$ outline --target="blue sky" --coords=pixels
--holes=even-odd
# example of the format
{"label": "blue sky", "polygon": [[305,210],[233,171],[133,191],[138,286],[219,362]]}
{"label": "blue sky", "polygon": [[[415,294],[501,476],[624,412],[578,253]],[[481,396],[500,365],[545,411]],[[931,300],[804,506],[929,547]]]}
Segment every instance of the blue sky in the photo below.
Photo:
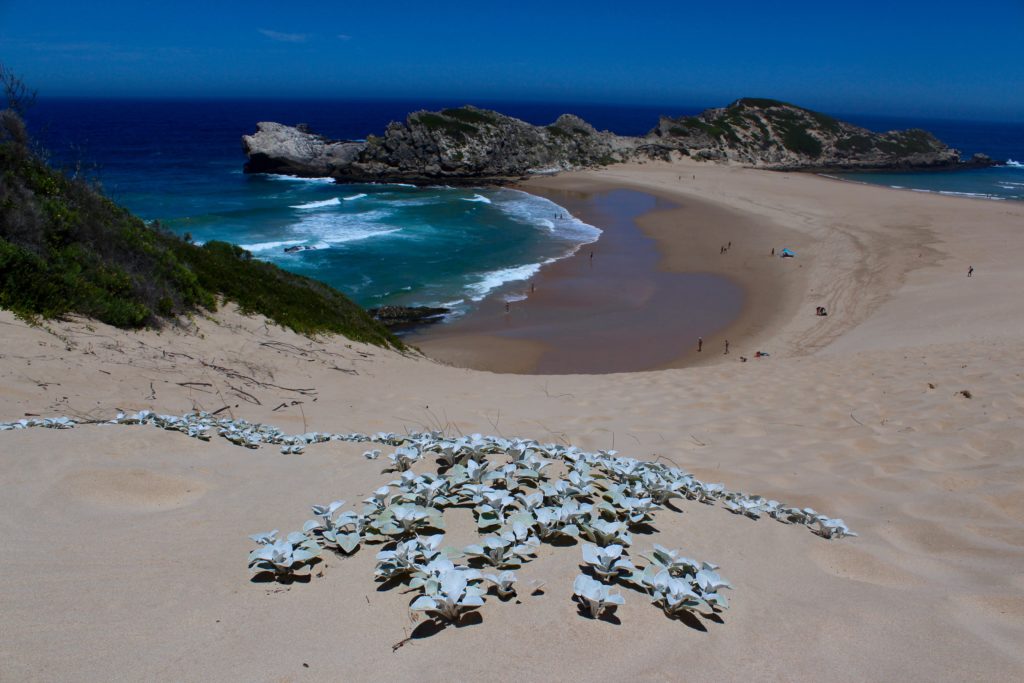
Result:
{"label": "blue sky", "polygon": [[880,113],[1024,120],[1024,1],[842,2],[633,2],[593,0],[587,3],[525,0],[503,3],[433,2],[230,2],[86,0],[0,0],[0,60],[45,95],[180,97],[188,96],[462,98],[465,102],[509,99],[697,105],[719,105],[741,96],[768,96],[832,112]]}

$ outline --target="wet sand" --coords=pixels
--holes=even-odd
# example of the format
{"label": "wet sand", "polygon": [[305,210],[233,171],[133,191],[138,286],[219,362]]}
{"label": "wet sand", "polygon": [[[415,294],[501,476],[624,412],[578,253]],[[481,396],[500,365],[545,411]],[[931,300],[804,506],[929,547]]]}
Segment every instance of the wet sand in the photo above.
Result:
{"label": "wet sand", "polygon": [[[733,354],[749,329],[762,327],[777,309],[764,303],[764,268],[753,268],[749,262],[754,258],[771,266],[773,228],[746,216],[709,203],[688,199],[684,205],[662,194],[563,177],[532,180],[522,189],[551,199],[579,218],[604,230],[598,242],[584,246],[572,257],[547,265],[530,281],[505,288],[486,299],[477,310],[452,323],[425,328],[407,338],[431,357],[453,365],[500,372],[560,374],[638,371],[694,364],[724,351],[724,340],[729,338]],[[697,338],[704,339],[704,352],[697,354]],[[732,241],[725,255],[720,249]]]}

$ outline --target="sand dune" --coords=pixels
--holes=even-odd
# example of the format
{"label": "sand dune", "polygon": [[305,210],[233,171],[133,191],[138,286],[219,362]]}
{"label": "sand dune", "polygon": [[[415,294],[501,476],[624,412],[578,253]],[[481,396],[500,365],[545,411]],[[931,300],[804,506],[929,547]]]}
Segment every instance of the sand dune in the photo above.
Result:
{"label": "sand dune", "polygon": [[[579,618],[570,597],[580,549],[547,547],[519,572],[521,584],[544,583],[543,592],[505,603],[489,598],[478,624],[440,630],[391,650],[419,626],[409,618],[410,594],[378,590],[372,579],[373,551],[327,562],[309,584],[284,587],[250,582],[245,563],[249,532],[300,527],[311,503],[360,499],[390,478],[354,444],[314,445],[301,457],[199,441],[147,427],[85,425],[72,430],[0,432],[0,518],[6,547],[0,578],[4,623],[0,638],[0,679],[9,680],[379,680],[384,678],[534,680],[680,679],[875,680],[1012,680],[1024,676],[1024,465],[1020,444],[1024,442],[1024,300],[1007,294],[1023,290],[1024,222],[1016,205],[893,191],[808,177],[696,165],[697,179],[681,189],[676,165],[648,164],[571,176],[560,183],[597,181],[667,193],[682,201],[691,193],[795,231],[805,281],[775,316],[739,333],[732,355],[708,354],[703,365],[619,375],[494,375],[336,340],[308,340],[228,310],[183,329],[131,334],[83,321],[30,326],[0,312],[0,420],[31,414],[110,418],[118,409],[217,410],[287,429],[373,432],[428,428],[522,436],[673,461],[703,479],[841,516],[861,536],[830,542],[797,528],[692,503],[657,514],[657,535],[636,537],[638,552],[657,542],[716,563],[735,586],[722,619],[673,622],[630,591],[615,624]],[[453,510],[447,520],[453,543],[473,539],[472,520]],[[668,268],[687,238],[656,225]],[[771,358],[737,362],[757,349],[771,350]],[[812,314],[823,301],[832,314],[823,321]]]}

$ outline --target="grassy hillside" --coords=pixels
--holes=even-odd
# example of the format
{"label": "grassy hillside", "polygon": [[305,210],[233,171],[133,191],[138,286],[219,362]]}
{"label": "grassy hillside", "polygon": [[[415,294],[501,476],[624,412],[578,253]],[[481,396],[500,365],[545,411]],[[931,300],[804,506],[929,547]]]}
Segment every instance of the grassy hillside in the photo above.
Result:
{"label": "grassy hillside", "polygon": [[124,329],[160,325],[168,319],[202,308],[215,311],[219,297],[237,303],[244,312],[262,314],[277,323],[304,334],[337,333],[356,341],[401,348],[401,342],[343,294],[314,280],[289,273],[270,264],[252,260],[250,253],[228,243],[212,242],[199,247],[148,225],[80,179],[72,178],[49,167],[31,149],[21,119],[11,109],[0,111],[0,306],[28,318],[52,318],[75,312]]}

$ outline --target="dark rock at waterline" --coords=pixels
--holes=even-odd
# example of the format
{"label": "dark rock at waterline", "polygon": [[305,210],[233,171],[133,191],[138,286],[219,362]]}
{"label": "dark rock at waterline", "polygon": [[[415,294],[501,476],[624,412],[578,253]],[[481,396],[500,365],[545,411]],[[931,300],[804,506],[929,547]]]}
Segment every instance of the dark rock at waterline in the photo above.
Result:
{"label": "dark rock at waterline", "polygon": [[999,165],[1001,163],[982,153],[976,153],[964,163],[965,166],[983,168]]}
{"label": "dark rock at waterline", "polygon": [[450,309],[439,307],[418,306],[414,307],[400,306],[384,306],[376,308],[368,309],[368,313],[381,323],[390,328],[408,327],[425,324],[439,322],[449,313]]}
{"label": "dark rock at waterline", "polygon": [[308,245],[295,245],[284,248],[284,253],[292,253],[309,250],[315,250],[316,247]]}

